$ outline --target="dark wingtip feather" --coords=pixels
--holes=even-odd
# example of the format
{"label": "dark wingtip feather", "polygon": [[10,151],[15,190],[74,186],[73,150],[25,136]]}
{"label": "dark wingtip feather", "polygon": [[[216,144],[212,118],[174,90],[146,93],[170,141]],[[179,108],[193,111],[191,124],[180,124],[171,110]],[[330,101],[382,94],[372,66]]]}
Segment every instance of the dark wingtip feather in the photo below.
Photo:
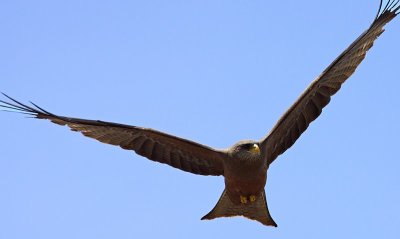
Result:
{"label": "dark wingtip feather", "polygon": [[[26,112],[17,112],[19,113],[28,115],[35,116],[35,114]],[[17,111],[13,110],[1,110],[1,111],[14,113]]]}
{"label": "dark wingtip feather", "polygon": [[387,1],[386,5],[383,8],[383,0],[381,0],[380,3],[380,5],[378,11],[376,15],[375,20],[377,19],[385,13],[390,12],[395,14],[395,16],[399,14],[400,6],[400,0],[391,0]]}
{"label": "dark wingtip feather", "polygon": [[400,8],[400,3],[399,5],[400,1],[398,0],[394,0],[396,1],[389,1],[389,3],[386,9],[384,10],[386,11],[393,12],[397,15],[399,13],[398,11]]}
{"label": "dark wingtip feather", "polygon": [[31,104],[41,111],[49,115],[54,116],[55,116],[55,115],[45,110],[34,103],[30,101]]}
{"label": "dark wingtip feather", "polygon": [[0,108],[7,109],[2,111],[20,113],[25,114],[33,116],[37,118],[41,115],[47,115],[54,116],[54,115],[31,102],[30,102],[34,107],[29,106],[18,101],[13,98],[2,92],[0,93],[11,101],[11,102],[0,100]]}

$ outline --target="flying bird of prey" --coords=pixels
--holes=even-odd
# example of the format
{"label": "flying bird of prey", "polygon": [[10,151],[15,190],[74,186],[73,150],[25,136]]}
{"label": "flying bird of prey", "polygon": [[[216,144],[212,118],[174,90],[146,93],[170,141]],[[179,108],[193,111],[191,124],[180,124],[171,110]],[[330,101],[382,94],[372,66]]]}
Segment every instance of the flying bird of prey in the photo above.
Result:
{"label": "flying bird of prey", "polygon": [[321,114],[323,108],[330,102],[330,98],[340,89],[342,84],[350,77],[364,58],[368,50],[372,47],[374,42],[384,32],[384,26],[398,15],[400,7],[399,0],[389,0],[386,5],[381,1],[377,15],[368,29],[363,33],[318,76],[289,109],[283,115],[269,133],[259,141],[253,140],[240,141],[227,149],[219,150],[185,139],[148,128],[134,126],[95,120],[81,119],[55,115],[32,103],[33,107],[26,105],[4,94],[11,102],[1,101],[1,107],[31,115],[39,119],[47,119],[54,123],[67,126],[73,130],[104,143],[115,145],[127,150],[133,150],[138,154],[151,160],[166,164],[184,171],[200,175],[207,175],[224,176],[225,182],[225,189],[215,207],[201,219],[212,219],[220,217],[243,216],[269,226],[277,226],[269,213],[264,189],[267,178],[267,171],[271,163],[281,154],[291,147],[309,125],[313,121]]}

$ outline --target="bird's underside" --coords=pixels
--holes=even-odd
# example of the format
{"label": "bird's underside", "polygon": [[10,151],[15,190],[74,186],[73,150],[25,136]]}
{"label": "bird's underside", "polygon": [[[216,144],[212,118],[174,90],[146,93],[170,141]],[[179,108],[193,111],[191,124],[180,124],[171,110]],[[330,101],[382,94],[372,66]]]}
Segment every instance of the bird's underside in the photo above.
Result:
{"label": "bird's underside", "polygon": [[[219,150],[185,139],[148,128],[95,120],[89,120],[62,116],[51,113],[32,103],[33,107],[22,103],[4,94],[11,102],[1,101],[0,107],[10,110],[34,116],[39,119],[46,119],[58,125],[66,125],[74,131],[80,132],[86,136],[107,144],[115,145],[127,150],[131,150],[151,160],[166,164],[178,169],[195,174],[204,175],[224,176],[226,187],[219,201],[212,211],[202,218],[211,219],[218,217],[236,216],[240,215],[260,222],[266,225],[277,226],[268,211],[264,188],[266,180],[266,173],[269,166],[277,157],[293,145],[300,136],[321,113],[324,107],[329,103],[332,96],[340,89],[342,85],[354,72],[376,40],[384,31],[384,26],[398,15],[400,7],[399,0],[389,0],[385,5],[382,0],[376,17],[368,29],[364,32],[319,75],[284,114],[269,133],[259,141],[242,141],[226,150]],[[251,187],[250,184],[230,183],[231,182],[251,182]]]}

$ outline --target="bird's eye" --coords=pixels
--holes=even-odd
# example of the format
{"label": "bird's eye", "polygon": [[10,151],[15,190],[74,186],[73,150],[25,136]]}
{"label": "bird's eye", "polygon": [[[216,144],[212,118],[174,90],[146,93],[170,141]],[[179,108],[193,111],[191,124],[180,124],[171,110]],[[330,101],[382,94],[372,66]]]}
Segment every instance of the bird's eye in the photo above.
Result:
{"label": "bird's eye", "polygon": [[242,147],[246,150],[248,150],[252,148],[252,144],[244,144]]}

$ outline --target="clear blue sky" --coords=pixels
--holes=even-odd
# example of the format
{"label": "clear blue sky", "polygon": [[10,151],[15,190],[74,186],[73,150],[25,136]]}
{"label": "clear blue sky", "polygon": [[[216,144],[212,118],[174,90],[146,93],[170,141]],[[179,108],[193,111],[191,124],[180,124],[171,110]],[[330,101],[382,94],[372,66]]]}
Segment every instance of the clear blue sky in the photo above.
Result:
{"label": "clear blue sky", "polygon": [[[280,116],[323,69],[369,26],[379,5],[379,0],[295,1],[90,1],[36,1],[2,0],[0,4],[0,90],[24,102],[30,100],[55,113],[70,116],[111,121],[154,128],[218,148],[226,148],[241,139],[259,139],[268,132]],[[231,236],[237,238],[400,238],[400,180],[399,137],[400,133],[399,62],[400,18],[390,23],[356,72],[297,143],[270,167],[266,189],[269,209],[279,228],[265,227],[258,223],[238,217],[205,221],[199,221],[216,203],[224,187],[223,178],[192,175],[151,161],[119,148],[103,144],[48,122],[24,118],[21,114],[0,113],[0,238],[38,238],[42,239],[87,238],[208,238]],[[244,113],[235,114],[239,108]]]}

